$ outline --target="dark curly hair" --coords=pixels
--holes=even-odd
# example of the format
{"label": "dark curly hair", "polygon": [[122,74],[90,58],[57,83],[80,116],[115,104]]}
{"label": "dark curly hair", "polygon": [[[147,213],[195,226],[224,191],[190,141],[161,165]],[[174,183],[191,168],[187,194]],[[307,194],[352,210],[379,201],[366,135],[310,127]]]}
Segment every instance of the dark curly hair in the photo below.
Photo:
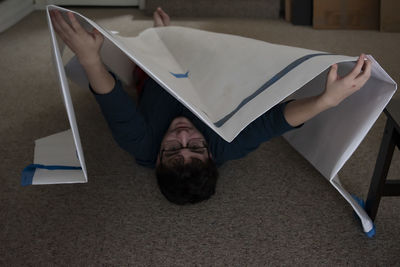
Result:
{"label": "dark curly hair", "polygon": [[179,205],[183,205],[189,203],[193,204],[210,198],[215,193],[215,189],[218,176],[218,171],[214,162],[210,159],[204,162],[198,159],[193,158],[191,162],[186,164],[181,163],[172,164],[172,166],[161,164],[156,167],[156,174],[159,187],[163,195],[171,202]]}

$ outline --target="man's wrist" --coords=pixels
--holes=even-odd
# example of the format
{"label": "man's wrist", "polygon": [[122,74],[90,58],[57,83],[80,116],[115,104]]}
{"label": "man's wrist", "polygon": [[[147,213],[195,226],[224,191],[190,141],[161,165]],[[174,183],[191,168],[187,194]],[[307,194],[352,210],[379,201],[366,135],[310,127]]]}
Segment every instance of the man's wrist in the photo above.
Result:
{"label": "man's wrist", "polygon": [[115,80],[113,76],[109,73],[106,67],[101,60],[100,57],[94,58],[87,58],[90,60],[84,60],[80,61],[85,71],[89,81],[89,83],[95,93],[100,94],[106,94],[112,91],[115,85]]}
{"label": "man's wrist", "polygon": [[95,68],[103,65],[102,61],[99,55],[94,56],[82,58],[78,57],[78,59],[80,63],[85,69],[88,68]]}
{"label": "man's wrist", "polygon": [[325,94],[324,93],[322,94],[317,96],[316,99],[317,104],[319,108],[322,111],[329,109],[336,106],[335,105],[335,104],[327,98]]}

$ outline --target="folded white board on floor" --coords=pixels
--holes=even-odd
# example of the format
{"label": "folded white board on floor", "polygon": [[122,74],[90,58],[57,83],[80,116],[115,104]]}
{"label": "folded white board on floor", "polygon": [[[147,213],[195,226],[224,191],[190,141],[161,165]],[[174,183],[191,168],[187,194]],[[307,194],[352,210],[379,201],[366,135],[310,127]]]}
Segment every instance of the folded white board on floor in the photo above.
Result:
{"label": "folded white board on floor", "polygon": [[[105,36],[101,56],[106,66],[117,75],[126,84],[130,84],[132,80],[133,63],[140,67],[153,79],[224,139],[230,142],[250,123],[278,103],[289,98],[300,98],[321,93],[325,86],[326,72],[332,64],[338,63],[340,72],[343,76],[354,67],[357,57],[353,57],[300,48],[274,44],[243,37],[175,26],[152,28],[145,30],[135,37],[124,37],[103,28],[94,22],[78,13],[72,11],[87,30],[95,28]],[[363,88],[345,100],[338,106],[320,114],[298,129],[288,132],[284,136],[293,147],[297,150],[325,177],[340,191],[342,189],[336,175],[361,142],[397,89],[397,85],[373,58],[370,54],[368,58],[372,61],[372,76]],[[87,182],[86,168],[68,85],[67,74],[70,79],[87,88],[88,83],[85,74],[75,57],[64,66],[62,59],[63,42],[57,39],[50,17],[49,11],[56,8],[65,16],[69,10],[54,6],[47,6],[47,16],[56,68],[71,128],[65,136],[75,143],[77,162],[82,168],[82,176],[80,182]],[[63,179],[55,178],[54,183],[70,183],[77,182],[76,177],[63,175]],[[53,183],[48,177],[44,183],[40,174],[33,176],[33,184]],[[345,194],[343,190],[342,195],[355,207]]]}

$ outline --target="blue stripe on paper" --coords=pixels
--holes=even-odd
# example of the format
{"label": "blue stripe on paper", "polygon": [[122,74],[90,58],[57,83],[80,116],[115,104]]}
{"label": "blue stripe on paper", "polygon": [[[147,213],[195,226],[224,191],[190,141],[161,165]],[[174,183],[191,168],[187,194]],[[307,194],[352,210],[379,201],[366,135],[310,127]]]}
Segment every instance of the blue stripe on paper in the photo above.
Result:
{"label": "blue stripe on paper", "polygon": [[312,54],[306,55],[294,61],[287,66],[275,75],[263,85],[253,93],[249,96],[242,100],[241,102],[234,110],[218,121],[213,124],[217,127],[221,127],[223,125],[236,113],[245,105],[250,101],[267,89],[293,69],[305,61],[311,58],[318,56],[328,55],[332,55],[334,54],[322,53],[315,53],[317,54]]}
{"label": "blue stripe on paper", "polygon": [[57,165],[47,165],[35,164],[31,164],[24,168],[22,172],[21,183],[22,186],[32,185],[33,177],[35,173],[36,169],[58,170],[82,170],[82,168],[80,167],[65,166]]}

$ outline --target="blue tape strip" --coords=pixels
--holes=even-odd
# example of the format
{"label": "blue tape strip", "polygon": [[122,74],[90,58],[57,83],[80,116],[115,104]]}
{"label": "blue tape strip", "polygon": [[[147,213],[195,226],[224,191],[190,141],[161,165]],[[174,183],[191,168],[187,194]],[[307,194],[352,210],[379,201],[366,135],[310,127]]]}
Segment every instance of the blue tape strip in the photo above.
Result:
{"label": "blue tape strip", "polygon": [[[363,209],[365,210],[366,205],[363,199],[362,199],[355,195],[352,195],[352,196]],[[367,232],[363,232],[368,236],[366,237],[370,238],[374,237],[376,233],[376,229],[374,223],[373,226],[371,230]],[[354,211],[354,215],[356,218],[360,223],[361,225],[361,221],[357,214]]]}
{"label": "blue tape strip", "polygon": [[334,54],[322,53],[318,53],[316,54],[310,54],[302,57],[294,61],[287,66],[275,75],[263,85],[252,94],[241,101],[241,102],[234,110],[218,121],[213,124],[217,127],[221,127],[223,125],[236,113],[245,105],[272,85],[293,69],[305,61],[313,57],[320,56],[328,55],[332,55]]}
{"label": "blue tape strip", "polygon": [[21,185],[23,186],[32,185],[33,177],[35,173],[36,169],[40,169],[57,170],[82,170],[82,168],[80,167],[65,166],[59,165],[49,165],[35,164],[31,164],[24,168],[22,172],[21,179]]}
{"label": "blue tape strip", "polygon": [[31,185],[32,183],[33,178],[36,168],[32,168],[30,164],[29,166],[25,167],[23,171],[22,170],[21,185],[24,186]]}
{"label": "blue tape strip", "polygon": [[188,78],[189,71],[185,72],[187,73],[181,74],[177,74],[170,72],[171,74],[177,78]]}
{"label": "blue tape strip", "polygon": [[365,233],[369,239],[370,238],[371,238],[375,236],[376,234],[376,229],[374,224],[373,227],[369,232],[365,232]]}

